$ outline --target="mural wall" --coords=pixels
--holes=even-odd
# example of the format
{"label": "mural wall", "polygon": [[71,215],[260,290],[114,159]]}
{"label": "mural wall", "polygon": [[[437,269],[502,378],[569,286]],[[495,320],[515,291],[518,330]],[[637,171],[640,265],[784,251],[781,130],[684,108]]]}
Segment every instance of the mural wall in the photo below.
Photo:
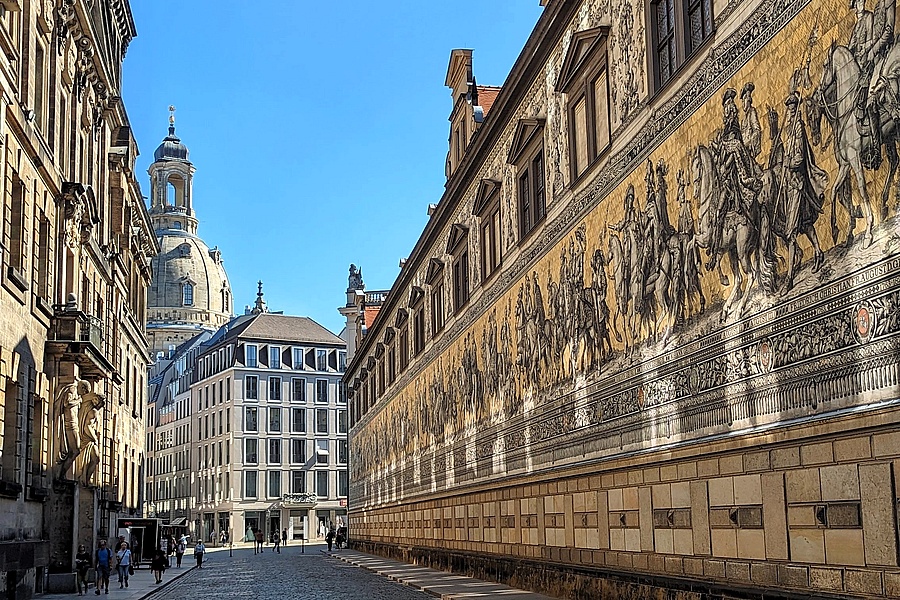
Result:
{"label": "mural wall", "polygon": [[[513,172],[504,160],[513,128],[485,166],[484,177],[502,180],[509,252],[500,276],[360,423],[352,434],[351,501],[356,511],[403,505],[518,475],[541,475],[661,448],[674,448],[780,424],[797,423],[867,405],[887,406],[897,402],[900,319],[900,246],[897,126],[900,122],[900,44],[894,44],[895,9],[892,0],[867,2],[767,0],[719,6],[715,44],[679,84],[651,101],[647,97],[643,4],[625,1],[584,4],[517,116],[546,118],[547,180],[555,196],[543,232],[516,247]],[[615,131],[613,151],[589,181],[569,189],[564,97],[552,89],[572,32],[610,23],[611,119]],[[421,530],[365,529],[375,540],[422,536]],[[461,203],[457,221],[471,220],[471,201]]]}

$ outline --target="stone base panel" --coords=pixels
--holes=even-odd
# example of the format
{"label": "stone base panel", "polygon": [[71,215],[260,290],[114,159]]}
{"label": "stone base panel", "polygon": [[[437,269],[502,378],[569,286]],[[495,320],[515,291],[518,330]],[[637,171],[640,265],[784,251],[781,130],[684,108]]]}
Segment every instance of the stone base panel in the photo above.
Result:
{"label": "stone base panel", "polygon": [[761,597],[766,593],[782,596],[815,592],[817,597],[900,597],[900,564],[898,560],[898,513],[900,501],[900,409],[893,407],[865,414],[612,461],[445,493],[417,502],[351,511],[351,526],[358,549],[470,574],[562,597],[655,597],[662,589],[686,591],[684,597]]}

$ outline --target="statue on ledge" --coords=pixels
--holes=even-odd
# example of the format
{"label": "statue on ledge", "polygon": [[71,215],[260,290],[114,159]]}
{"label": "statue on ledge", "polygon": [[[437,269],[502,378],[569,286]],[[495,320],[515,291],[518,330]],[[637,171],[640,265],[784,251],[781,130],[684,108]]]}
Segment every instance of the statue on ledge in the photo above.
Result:
{"label": "statue on ledge", "polygon": [[57,438],[59,453],[59,479],[65,479],[69,471],[79,457],[75,478],[87,485],[92,485],[100,457],[100,429],[99,414],[105,403],[105,396],[94,392],[91,382],[77,378],[74,382],[64,385],[57,394],[54,408],[59,422]]}

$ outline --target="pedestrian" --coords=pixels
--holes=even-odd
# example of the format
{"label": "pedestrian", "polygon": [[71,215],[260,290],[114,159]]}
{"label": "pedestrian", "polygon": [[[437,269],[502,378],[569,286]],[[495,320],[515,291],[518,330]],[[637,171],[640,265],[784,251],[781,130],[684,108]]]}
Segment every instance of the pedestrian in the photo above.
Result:
{"label": "pedestrian", "polygon": [[287,530],[283,528],[281,535],[282,546],[287,544]]}
{"label": "pedestrian", "polygon": [[273,548],[272,551],[280,553],[280,536],[276,530],[272,535]]}
{"label": "pedestrian", "polygon": [[100,540],[98,548],[96,552],[96,587],[95,594],[99,596],[101,588],[105,588],[105,593],[109,594],[109,585],[110,571],[113,553],[107,546],[107,540]]}
{"label": "pedestrian", "polygon": [[175,549],[177,565],[178,568],[181,568],[183,556],[186,550],[187,541],[186,536],[182,535],[177,544]]}
{"label": "pedestrian", "polygon": [[[77,576],[78,596],[87,595],[88,587],[88,574],[91,564],[91,556],[87,551],[85,546],[82,543],[78,548],[76,555],[75,562]],[[82,590],[82,584],[83,586],[83,593]]]}
{"label": "pedestrian", "polygon": [[203,560],[206,549],[201,539],[195,546],[194,551],[194,556],[196,560],[197,567],[202,569]]}
{"label": "pedestrian", "polygon": [[117,562],[118,580],[120,584],[120,589],[128,587],[129,581],[129,576],[133,573],[132,556],[131,551],[127,542],[123,542],[120,548],[116,554]]}
{"label": "pedestrian", "polygon": [[115,552],[118,552],[123,546],[126,543],[124,535],[120,535],[117,540],[116,545],[114,549]]}
{"label": "pedestrian", "polygon": [[151,569],[155,577],[156,584],[160,584],[162,581],[162,577],[165,570],[168,566],[168,560],[165,554],[161,551],[157,551],[151,562]]}
{"label": "pedestrian", "polygon": [[224,546],[227,542],[228,538],[228,534],[226,530],[222,530],[221,535],[221,545]]}
{"label": "pedestrian", "polygon": [[334,541],[336,534],[333,525],[328,531],[325,537],[327,543],[328,551],[331,552]]}
{"label": "pedestrian", "polygon": [[337,528],[335,541],[338,549],[344,549],[347,539],[347,528],[342,525]]}
{"label": "pedestrian", "polygon": [[256,553],[262,553],[263,550],[264,538],[263,532],[259,529],[256,529],[255,533],[256,549]]}

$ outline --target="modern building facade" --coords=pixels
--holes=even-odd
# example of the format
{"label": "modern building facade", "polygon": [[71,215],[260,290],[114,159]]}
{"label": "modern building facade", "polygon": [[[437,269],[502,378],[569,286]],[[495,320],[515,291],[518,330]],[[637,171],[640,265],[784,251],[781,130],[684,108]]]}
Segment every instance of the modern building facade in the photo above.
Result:
{"label": "modern building facade", "polygon": [[11,0],[0,3],[0,81],[3,115],[0,119],[2,231],[0,250],[0,415],[0,586],[9,598],[29,598],[48,589],[74,590],[74,554],[79,543],[89,546],[116,534],[117,517],[135,515],[141,505],[140,480],[144,465],[144,412],[148,351],[144,325],[151,256],[158,250],[134,170],[137,148],[121,98],[122,59],[136,32],[127,0],[46,2]]}
{"label": "modern building facade", "polygon": [[154,162],[149,168],[151,205],[149,211],[160,250],[152,264],[153,278],[148,300],[148,317],[147,332],[153,356],[165,355],[203,331],[214,332],[229,320],[233,311],[231,290],[220,251],[217,247],[210,249],[198,235],[199,220],[194,208],[193,185],[194,165],[190,162],[188,149],[175,134],[174,107],[170,107],[169,128],[168,134],[154,152]]}
{"label": "modern building facade", "polygon": [[874,598],[900,596],[897,507],[900,500],[900,398],[898,392],[900,267],[894,173],[897,114],[893,1],[868,7],[824,0],[651,1],[550,0],[490,110],[481,120],[466,52],[453,52],[447,77],[454,99],[450,160],[446,189],[344,376],[351,392],[351,539],[361,549],[506,580],[563,597],[760,597]]}
{"label": "modern building facade", "polygon": [[148,499],[157,515],[178,527],[187,515],[189,532],[196,539],[218,542],[225,531],[231,541],[240,541],[259,529],[269,540],[273,532],[286,530],[290,539],[314,539],[325,527],[346,521],[346,501],[348,490],[348,415],[346,397],[339,382],[346,365],[346,345],[341,339],[310,319],[268,312],[260,289],[255,308],[223,325],[210,339],[180,347],[175,354],[176,370],[190,380],[189,390],[177,384],[170,391],[171,401],[156,408],[152,461],[156,467],[147,481]]}

